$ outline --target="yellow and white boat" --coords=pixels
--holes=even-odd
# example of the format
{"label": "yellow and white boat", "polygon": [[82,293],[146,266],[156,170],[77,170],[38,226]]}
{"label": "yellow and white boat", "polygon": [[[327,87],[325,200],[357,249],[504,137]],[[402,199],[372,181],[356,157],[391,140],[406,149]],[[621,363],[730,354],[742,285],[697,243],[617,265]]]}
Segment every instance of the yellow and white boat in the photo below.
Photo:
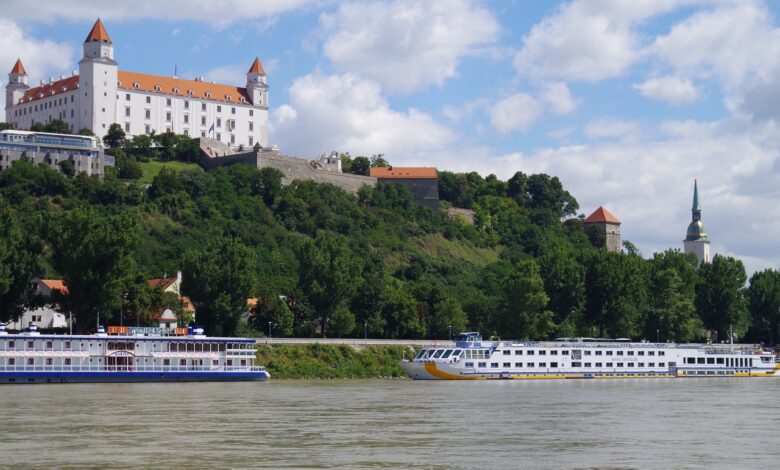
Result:
{"label": "yellow and white boat", "polygon": [[780,366],[775,352],[767,351],[756,345],[655,343],[585,338],[562,338],[556,341],[543,342],[527,341],[483,341],[478,331],[458,334],[453,345],[427,347],[420,350],[412,360],[404,360],[400,364],[412,379],[425,380],[533,379],[665,378],[714,377],[780,377]]}

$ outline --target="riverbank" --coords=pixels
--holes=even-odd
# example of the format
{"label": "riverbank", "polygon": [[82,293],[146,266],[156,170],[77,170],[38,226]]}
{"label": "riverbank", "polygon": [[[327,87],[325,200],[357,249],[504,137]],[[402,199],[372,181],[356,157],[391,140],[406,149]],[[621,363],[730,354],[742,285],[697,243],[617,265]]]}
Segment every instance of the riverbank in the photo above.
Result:
{"label": "riverbank", "polygon": [[256,364],[266,367],[273,379],[342,379],[406,377],[398,363],[403,357],[411,358],[415,350],[410,346],[393,345],[369,346],[357,349],[347,345],[310,344],[303,345],[281,344],[272,345],[258,344]]}

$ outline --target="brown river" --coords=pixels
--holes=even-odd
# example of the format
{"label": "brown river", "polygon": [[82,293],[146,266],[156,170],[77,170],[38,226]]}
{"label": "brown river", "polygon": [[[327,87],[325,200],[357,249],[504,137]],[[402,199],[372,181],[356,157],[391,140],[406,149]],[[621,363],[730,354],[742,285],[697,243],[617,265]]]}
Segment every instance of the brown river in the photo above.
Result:
{"label": "brown river", "polygon": [[409,380],[315,381],[272,381],[268,383],[23,385],[0,386],[0,468],[300,468],[304,469],[357,468],[477,469],[646,468],[770,469],[780,467],[780,379],[720,379],[647,379],[444,382],[416,382]]}

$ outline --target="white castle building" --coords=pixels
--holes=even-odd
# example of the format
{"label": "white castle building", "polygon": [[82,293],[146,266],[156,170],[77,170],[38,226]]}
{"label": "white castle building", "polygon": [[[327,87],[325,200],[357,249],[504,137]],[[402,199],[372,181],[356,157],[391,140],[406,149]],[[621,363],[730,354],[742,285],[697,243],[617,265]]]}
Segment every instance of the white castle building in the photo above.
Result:
{"label": "white castle building", "polygon": [[73,132],[86,127],[102,138],[112,123],[120,124],[128,136],[144,134],[170,132],[196,137],[206,137],[217,140],[234,147],[259,145],[266,148],[268,136],[268,87],[265,73],[259,59],[255,59],[246,75],[246,87],[241,87],[207,82],[202,77],[192,80],[120,70],[114,56],[113,44],[99,18],[83,43],[83,56],[72,76],[40,82],[40,86],[31,88],[28,83],[28,74],[19,59],[10,72],[6,93],[6,120],[17,129],[28,129],[35,123],[47,123],[57,118],[69,124]]}

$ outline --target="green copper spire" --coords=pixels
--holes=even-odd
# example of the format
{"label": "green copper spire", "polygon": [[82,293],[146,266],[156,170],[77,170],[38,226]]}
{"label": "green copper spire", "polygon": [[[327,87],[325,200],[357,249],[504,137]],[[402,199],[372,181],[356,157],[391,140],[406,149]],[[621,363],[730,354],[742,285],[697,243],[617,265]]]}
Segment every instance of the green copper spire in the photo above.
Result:
{"label": "green copper spire", "polygon": [[697,181],[695,179],[692,213],[692,222],[689,224],[686,235],[686,241],[707,240],[708,238],[707,234],[702,221],[701,220],[701,207],[699,202]]}

